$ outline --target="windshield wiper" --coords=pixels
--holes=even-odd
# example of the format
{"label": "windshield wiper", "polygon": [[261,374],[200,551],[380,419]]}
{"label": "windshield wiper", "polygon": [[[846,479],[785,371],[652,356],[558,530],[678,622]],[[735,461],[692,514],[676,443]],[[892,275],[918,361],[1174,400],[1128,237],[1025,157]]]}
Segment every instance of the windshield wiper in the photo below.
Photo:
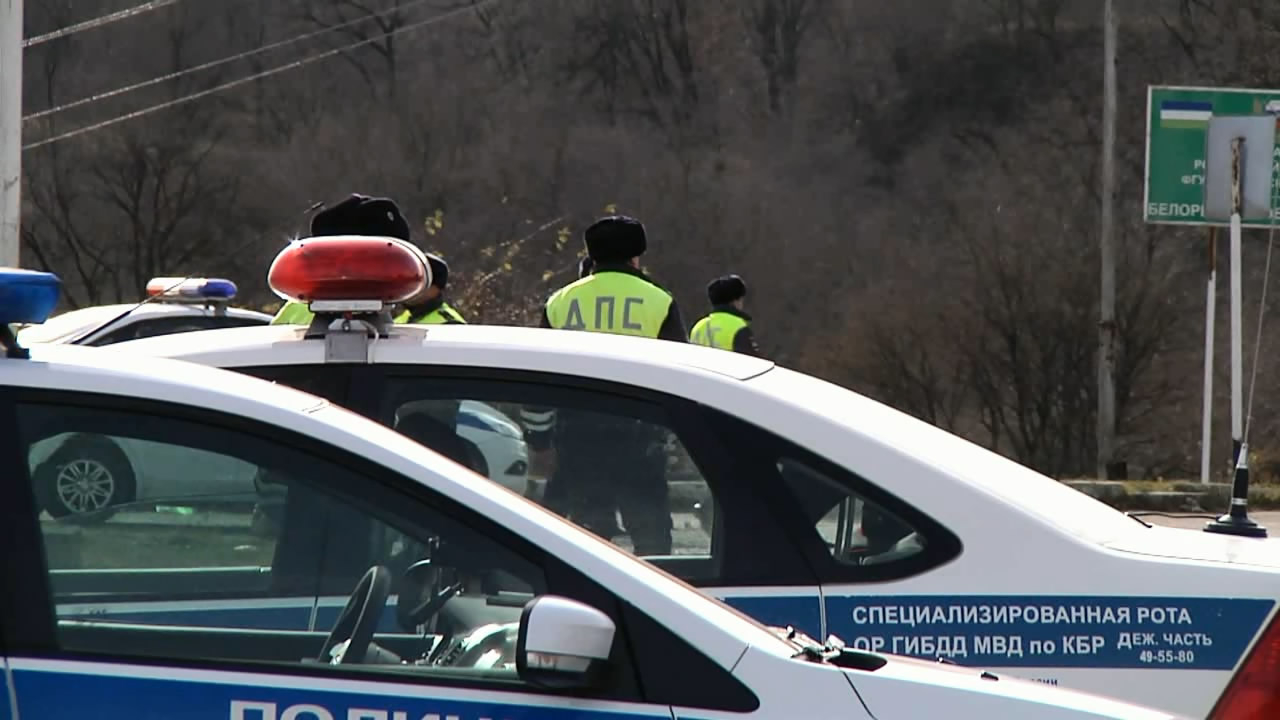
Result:
{"label": "windshield wiper", "polygon": [[105,322],[92,327],[87,331],[82,333],[65,344],[78,345],[101,330],[114,324],[129,315],[140,307],[166,295],[186,282],[192,276],[187,276],[155,295],[151,295]]}
{"label": "windshield wiper", "polygon": [[841,668],[874,672],[888,664],[888,659],[877,653],[853,649],[849,649],[841,639],[833,634],[829,635],[826,642],[821,644],[792,628],[788,628],[787,639],[801,647],[800,651],[791,658],[822,664],[830,664]]}
{"label": "windshield wiper", "polygon": [[784,638],[801,649],[793,655],[793,659],[804,659],[815,662],[828,662],[844,650],[844,642],[835,636],[830,634],[826,643],[820,643],[792,626],[787,626]]}

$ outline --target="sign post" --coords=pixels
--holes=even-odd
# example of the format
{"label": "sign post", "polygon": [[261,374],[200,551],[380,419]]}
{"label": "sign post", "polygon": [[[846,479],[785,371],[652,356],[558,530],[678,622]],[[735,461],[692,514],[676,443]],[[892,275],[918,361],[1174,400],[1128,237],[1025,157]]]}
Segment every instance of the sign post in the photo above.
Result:
{"label": "sign post", "polygon": [[1273,159],[1276,119],[1268,115],[1237,116],[1217,115],[1210,120],[1207,133],[1205,156],[1204,215],[1208,221],[1228,221],[1230,230],[1231,397],[1233,461],[1238,457],[1243,434],[1241,292],[1241,237],[1244,218],[1265,223],[1270,221]]}
{"label": "sign post", "polygon": [[[1148,90],[1148,114],[1144,217],[1147,223],[1229,227],[1230,233],[1232,438],[1233,491],[1229,513],[1204,527],[1207,532],[1262,537],[1267,531],[1251,521],[1247,514],[1248,473],[1247,446],[1242,430],[1241,235],[1244,227],[1273,228],[1278,214],[1273,202],[1280,168],[1275,141],[1280,105],[1280,91],[1235,89],[1151,86]],[[1207,482],[1208,425],[1211,414],[1212,330],[1217,262],[1211,261],[1206,310],[1206,368],[1204,422],[1202,449],[1202,481]]]}
{"label": "sign post", "polygon": [[1217,234],[1217,227],[1209,227],[1208,248],[1209,271],[1207,281],[1206,300],[1205,347],[1202,410],[1202,437],[1201,470],[1200,475],[1202,484],[1210,483],[1211,455],[1212,399],[1213,391],[1213,353],[1215,334],[1216,298]]}
{"label": "sign post", "polygon": [[[1210,253],[1217,253],[1212,227],[1231,227],[1231,211],[1205,215],[1210,120],[1224,115],[1236,121],[1280,114],[1280,90],[1266,90],[1162,86],[1148,87],[1147,151],[1144,196],[1144,219],[1147,223],[1210,227]],[[1265,184],[1267,195],[1265,211],[1256,206],[1242,209],[1238,228],[1270,228],[1279,211],[1269,202],[1280,180],[1280,169],[1275,148],[1265,163],[1257,153],[1258,146],[1255,141],[1251,154],[1253,199],[1261,200],[1257,194]],[[1206,299],[1205,374],[1203,410],[1201,482],[1209,483],[1210,425],[1212,409],[1213,332],[1216,290],[1216,255],[1211,255]],[[1232,468],[1238,464],[1241,418],[1241,372],[1239,367],[1240,335],[1233,322],[1232,333]],[[1231,149],[1219,143],[1215,146],[1223,163],[1214,202],[1230,206],[1232,182],[1230,177]],[[1234,280],[1239,269],[1238,255],[1233,253],[1230,271]],[[1240,303],[1233,287],[1233,320]],[[1277,121],[1271,116],[1272,136]]]}
{"label": "sign post", "polygon": [[1248,474],[1247,451],[1243,436],[1242,359],[1242,312],[1241,303],[1242,267],[1242,224],[1245,219],[1269,224],[1272,216],[1272,192],[1274,181],[1276,118],[1270,115],[1259,114],[1246,116],[1214,115],[1209,122],[1205,148],[1204,217],[1211,221],[1228,220],[1230,230],[1231,398],[1234,478],[1233,496],[1228,514],[1209,524],[1206,531],[1262,537],[1266,533],[1249,519],[1247,513]]}

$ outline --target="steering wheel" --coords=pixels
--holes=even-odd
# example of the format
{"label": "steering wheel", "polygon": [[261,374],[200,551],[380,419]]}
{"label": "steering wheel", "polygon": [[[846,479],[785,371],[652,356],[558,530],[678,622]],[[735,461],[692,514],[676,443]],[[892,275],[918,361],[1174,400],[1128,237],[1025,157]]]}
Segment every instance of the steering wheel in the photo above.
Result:
{"label": "steering wheel", "polygon": [[385,608],[390,592],[392,573],[385,567],[377,564],[368,570],[359,582],[325,641],[318,658],[320,662],[334,665],[359,663],[364,661],[369,649],[376,626]]}

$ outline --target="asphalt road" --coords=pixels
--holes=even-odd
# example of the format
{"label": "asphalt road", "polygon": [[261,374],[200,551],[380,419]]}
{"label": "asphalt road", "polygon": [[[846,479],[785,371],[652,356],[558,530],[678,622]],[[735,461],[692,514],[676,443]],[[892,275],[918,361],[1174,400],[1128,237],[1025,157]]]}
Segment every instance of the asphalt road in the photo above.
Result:
{"label": "asphalt road", "polygon": [[[1155,524],[1199,530],[1203,528],[1208,519],[1199,517],[1191,518],[1171,518],[1156,516],[1144,516],[1143,520]],[[1280,537],[1280,511],[1259,511],[1250,513],[1250,518],[1255,522],[1267,528],[1271,537]]]}

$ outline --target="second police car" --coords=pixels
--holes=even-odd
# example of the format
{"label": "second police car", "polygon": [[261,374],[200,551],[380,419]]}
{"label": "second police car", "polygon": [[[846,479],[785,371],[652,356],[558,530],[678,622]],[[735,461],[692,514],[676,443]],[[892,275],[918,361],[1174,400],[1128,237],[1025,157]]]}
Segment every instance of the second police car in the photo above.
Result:
{"label": "second police car", "polygon": [[[0,719],[70,720],[150,717],[245,720],[456,720],[804,718],[887,720],[906,718],[1068,720],[1164,720],[1171,714],[986,672],[817,643],[799,633],[768,629],[666,574],[376,422],[304,393],[238,374],[162,359],[132,358],[100,349],[51,345],[20,348],[4,321],[38,322],[52,306],[59,285],[51,274],[0,270],[0,454],[10,471],[0,486],[0,521],[7,547],[0,557],[0,664],[4,669]],[[246,508],[189,499],[185,514],[122,513],[98,525],[67,525],[42,514],[23,468],[33,446],[51,435],[88,431],[165,446],[168,476],[180,477],[211,453],[260,468],[280,485],[285,504],[282,523],[268,540],[248,532]],[[345,598],[338,613],[291,628],[288,608],[336,591]],[[395,609],[394,627],[382,626],[388,601]]]}
{"label": "second police car", "polygon": [[[1280,542],[1150,526],[1002,456],[838,386],[742,354],[630,337],[511,327],[379,325],[374,315],[324,314],[336,309],[375,308],[404,289],[386,252],[357,238],[303,240],[278,255],[269,276],[277,293],[309,300],[322,316],[310,328],[281,326],[195,333],[179,342],[160,338],[119,345],[118,351],[179,358],[251,374],[308,390],[389,425],[404,403],[473,400],[621,420],[665,436],[667,508],[671,516],[671,552],[645,558],[767,624],[795,625],[816,638],[832,632],[860,648],[993,668],[1046,682],[1108,694],[1199,718],[1280,717]],[[634,459],[621,451],[628,438],[596,435],[589,482],[608,483]],[[629,508],[596,498],[603,506],[577,512],[625,519]],[[617,544],[634,547],[623,527]]]}
{"label": "second police car", "polygon": [[22,328],[18,333],[19,341],[25,345],[49,343],[59,343],[100,346],[141,338],[196,330],[263,325],[270,323],[272,316],[258,311],[229,306],[239,290],[233,281],[221,278],[156,277],[150,280],[145,287],[146,298],[141,302],[101,305],[72,310],[52,317],[45,323]]}

